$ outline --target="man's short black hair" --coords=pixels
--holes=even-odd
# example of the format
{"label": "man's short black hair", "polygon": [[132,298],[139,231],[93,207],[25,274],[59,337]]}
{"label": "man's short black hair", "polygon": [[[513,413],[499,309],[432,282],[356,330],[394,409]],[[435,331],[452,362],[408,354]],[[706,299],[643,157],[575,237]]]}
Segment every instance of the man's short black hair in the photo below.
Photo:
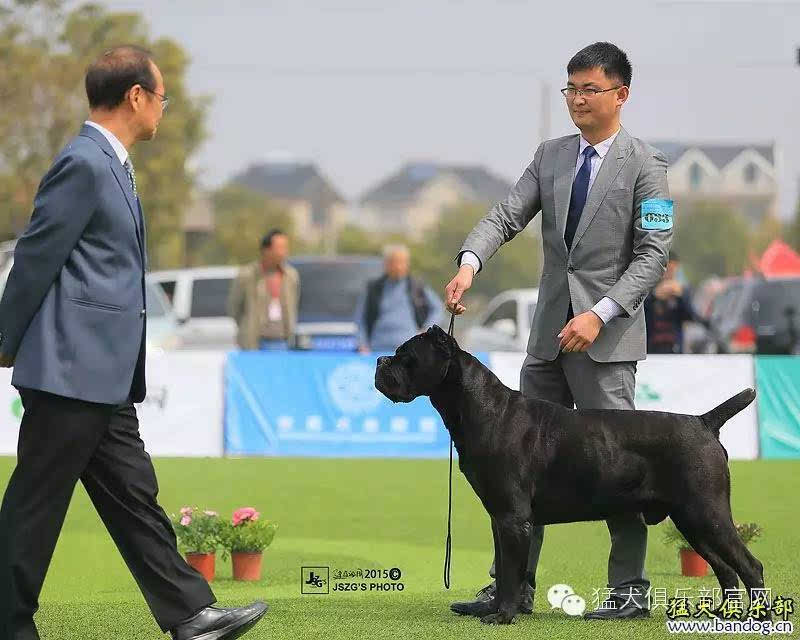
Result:
{"label": "man's short black hair", "polygon": [[618,80],[622,85],[630,87],[632,76],[632,68],[627,54],[614,44],[607,42],[597,42],[586,47],[575,54],[569,62],[567,68],[568,75],[581,71],[585,71],[595,68],[600,67],[608,77]]}
{"label": "man's short black hair", "polygon": [[271,246],[273,238],[279,235],[284,236],[286,235],[281,229],[275,228],[269,231],[261,240],[261,249],[267,248]]}
{"label": "man's short black hair", "polygon": [[85,86],[90,108],[98,108],[113,109],[122,103],[126,92],[136,84],[153,91],[156,82],[152,67],[152,57],[149,51],[134,45],[123,45],[108,50],[88,67],[85,79]]}

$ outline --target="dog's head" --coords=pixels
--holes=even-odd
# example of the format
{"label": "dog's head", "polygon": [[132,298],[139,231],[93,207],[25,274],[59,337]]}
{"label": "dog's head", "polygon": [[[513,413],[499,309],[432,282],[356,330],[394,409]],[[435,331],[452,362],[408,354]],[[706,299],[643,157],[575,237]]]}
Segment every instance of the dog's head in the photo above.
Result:
{"label": "dog's head", "polygon": [[459,349],[455,340],[438,326],[434,325],[425,332],[413,337],[399,347],[394,356],[385,356],[378,358],[375,379],[375,387],[393,402],[409,402],[421,395],[431,395],[443,381],[448,372],[451,360]]}

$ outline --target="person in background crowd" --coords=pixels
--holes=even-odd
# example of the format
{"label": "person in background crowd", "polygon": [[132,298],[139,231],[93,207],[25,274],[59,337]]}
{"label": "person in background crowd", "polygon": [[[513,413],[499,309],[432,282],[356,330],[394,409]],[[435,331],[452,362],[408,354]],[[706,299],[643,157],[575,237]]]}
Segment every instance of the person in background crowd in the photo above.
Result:
{"label": "person in background crowd", "polygon": [[299,272],[287,262],[290,250],[288,236],[279,229],[273,229],[261,241],[261,259],[243,267],[232,286],[228,302],[228,314],[235,319],[238,327],[237,342],[240,348],[246,350],[284,350],[294,345],[300,290]]}
{"label": "person in background crowd", "polygon": [[384,248],[385,274],[369,282],[356,307],[355,321],[358,326],[359,351],[365,353],[371,351],[393,351],[406,340],[435,323],[441,323],[443,303],[430,287],[410,275],[410,255],[407,247],[400,245],[391,245]]}
{"label": "person in background crowd", "polygon": [[683,323],[691,321],[700,323],[707,326],[708,322],[697,313],[692,304],[689,288],[681,282],[679,275],[680,263],[676,253],[671,251],[664,276],[645,300],[644,307],[647,337],[647,353],[684,353],[683,336]]}

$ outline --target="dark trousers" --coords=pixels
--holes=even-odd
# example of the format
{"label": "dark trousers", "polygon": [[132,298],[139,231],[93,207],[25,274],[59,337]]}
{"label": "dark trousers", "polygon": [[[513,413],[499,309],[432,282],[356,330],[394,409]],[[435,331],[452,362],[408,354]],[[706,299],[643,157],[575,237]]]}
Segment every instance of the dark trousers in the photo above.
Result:
{"label": "dark trousers", "polygon": [[[553,362],[539,359],[529,354],[523,364],[520,377],[520,390],[525,397],[548,400],[571,409],[634,409],[635,376],[637,365],[635,361],[604,363],[595,362],[586,352],[560,353]],[[647,608],[646,595],[651,586],[645,570],[647,527],[640,512],[614,515],[606,520],[611,539],[611,547],[608,564],[608,587],[614,595],[630,600],[641,608]],[[544,535],[544,526],[535,524],[532,528],[526,577],[529,584],[535,588],[535,577]],[[495,577],[495,561],[490,569],[490,576]]]}
{"label": "dark trousers", "polygon": [[131,402],[119,405],[96,404],[24,388],[21,393],[24,410],[18,445],[17,465],[7,486],[0,511],[0,640],[27,640],[39,638],[33,619],[44,580],[76,483],[80,479],[139,587],[161,629],[166,632],[216,599],[202,576],[187,565],[176,549],[176,538],[169,519],[157,502],[158,487],[153,465],[140,437],[135,407]]}

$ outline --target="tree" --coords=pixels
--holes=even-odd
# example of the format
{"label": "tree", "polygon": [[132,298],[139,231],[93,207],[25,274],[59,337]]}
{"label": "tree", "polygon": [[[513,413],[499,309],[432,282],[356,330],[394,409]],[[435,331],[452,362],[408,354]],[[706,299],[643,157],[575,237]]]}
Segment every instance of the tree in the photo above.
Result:
{"label": "tree", "polygon": [[740,274],[747,265],[751,240],[751,232],[747,221],[739,214],[721,204],[710,202],[699,202],[689,208],[675,228],[672,245],[680,257],[689,280],[694,286],[711,275],[726,276]]}
{"label": "tree", "polygon": [[[465,203],[445,211],[425,241],[416,244],[411,247],[413,269],[420,275],[442,296],[445,285],[451,280],[458,268],[454,259],[471,229],[488,212],[485,204]],[[510,242],[502,246],[476,277],[468,296],[491,297],[507,289],[537,286],[541,267],[541,239],[536,225],[532,224]]]}
{"label": "tree", "polygon": [[[214,214],[215,227],[212,243],[217,249],[215,254],[220,257],[214,261],[230,264],[243,264],[255,260],[259,254],[259,244],[262,237],[272,228],[279,228],[292,239],[295,250],[298,249],[291,218],[287,210],[273,200],[258,192],[240,185],[231,184],[217,190],[211,197]],[[208,252],[214,251],[209,247]]]}
{"label": "tree", "polygon": [[0,5],[0,47],[3,63],[0,67],[0,180],[0,239],[18,236],[27,224],[38,184],[56,154],[77,131],[87,112],[83,80],[86,67],[103,51],[117,44],[137,44],[151,50],[164,77],[166,89],[171,101],[154,140],[137,146],[131,154],[137,173],[137,181],[148,226],[148,247],[152,268],[179,266],[183,261],[182,214],[196,179],[187,166],[205,137],[205,119],[209,99],[189,96],[185,77],[190,60],[178,43],[166,38],[152,40],[142,16],[136,13],[112,13],[97,5],[89,4],[67,12],[64,0],[17,0]]}
{"label": "tree", "polygon": [[792,246],[796,251],[800,251],[800,198],[799,196],[794,218],[784,226],[784,237],[786,238],[786,242]]}

